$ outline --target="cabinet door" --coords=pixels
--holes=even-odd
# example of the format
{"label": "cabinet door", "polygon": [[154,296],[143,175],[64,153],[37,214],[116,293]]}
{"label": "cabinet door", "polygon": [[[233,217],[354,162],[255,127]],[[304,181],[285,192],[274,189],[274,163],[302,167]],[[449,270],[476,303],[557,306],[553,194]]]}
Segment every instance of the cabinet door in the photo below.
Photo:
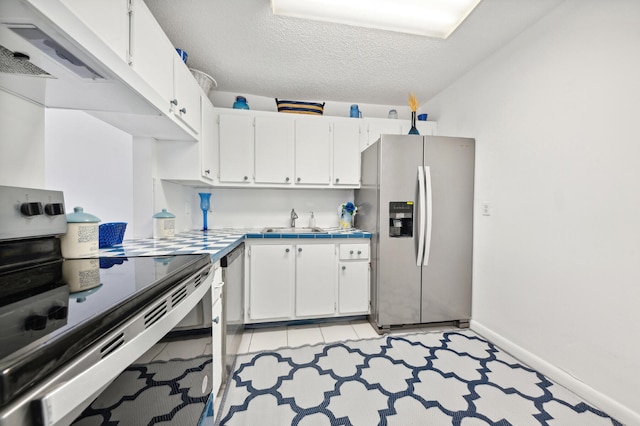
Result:
{"label": "cabinet door", "polygon": [[288,319],[292,317],[292,295],[294,275],[294,262],[295,258],[292,245],[252,245],[249,250],[250,275],[248,316],[250,320],[277,320]]}
{"label": "cabinet door", "polygon": [[360,173],[360,120],[352,119],[354,120],[338,120],[333,122],[333,185],[359,185]]}
{"label": "cabinet door", "polygon": [[200,101],[200,97],[202,90],[187,67],[179,56],[175,53],[173,66],[174,84],[174,95],[171,103],[174,115],[190,127],[196,134],[200,133],[201,116]]}
{"label": "cabinet door", "polygon": [[201,95],[202,127],[200,142],[201,148],[201,176],[208,180],[213,180],[217,174],[218,152],[218,125],[214,107],[206,96]]}
{"label": "cabinet door", "polygon": [[369,312],[369,261],[354,261],[350,262],[339,262],[339,285],[338,308],[340,314],[360,314]]}
{"label": "cabinet door", "polygon": [[164,32],[146,5],[143,0],[132,0],[132,20],[130,37],[131,47],[131,66],[140,76],[166,100],[167,111],[169,110],[170,102],[173,98],[173,64],[174,58],[177,54]]}
{"label": "cabinet door", "polygon": [[402,134],[402,125],[401,120],[393,119],[370,118],[372,119],[366,119],[368,130],[367,137],[362,139],[366,142],[360,149],[363,150],[370,145],[379,139],[381,134]]}
{"label": "cabinet door", "polygon": [[128,4],[128,0],[62,0],[62,2],[90,28],[124,61],[128,61],[129,39],[129,25]]}
{"label": "cabinet door", "polygon": [[331,316],[335,314],[335,267],[336,263],[335,252],[335,246],[331,244],[297,244],[296,249],[296,296],[295,311],[296,317]]}
{"label": "cabinet door", "polygon": [[253,175],[254,157],[253,145],[254,137],[253,117],[251,115],[237,114],[221,114],[219,117],[219,135],[220,153],[219,157],[220,163],[220,182],[250,183]]}
{"label": "cabinet door", "polygon": [[320,117],[296,118],[295,125],[295,184],[321,184],[328,185],[330,182],[330,161],[331,125],[329,121]]}
{"label": "cabinet door", "polygon": [[293,156],[294,122],[290,117],[267,117],[257,116],[255,119],[255,182],[260,183],[266,183],[289,184],[293,183]]}

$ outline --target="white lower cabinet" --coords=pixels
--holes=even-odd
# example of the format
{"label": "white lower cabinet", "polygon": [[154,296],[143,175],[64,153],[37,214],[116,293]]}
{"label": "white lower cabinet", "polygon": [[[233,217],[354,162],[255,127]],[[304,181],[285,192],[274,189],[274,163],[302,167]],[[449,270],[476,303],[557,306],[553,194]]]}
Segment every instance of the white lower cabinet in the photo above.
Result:
{"label": "white lower cabinet", "polygon": [[370,269],[368,261],[341,261],[339,264],[339,281],[338,312],[341,314],[349,315],[369,313],[369,289]]}
{"label": "white lower cabinet", "polygon": [[[310,243],[308,239],[283,240],[246,239],[244,243],[248,246],[245,256],[245,323],[251,323],[367,314],[369,310],[369,239],[355,240],[353,244],[342,244],[330,239],[314,240]],[[340,250],[345,251],[347,257],[343,259]],[[348,254],[351,250],[355,251],[355,255]]]}
{"label": "white lower cabinet", "polygon": [[293,309],[293,302],[292,298],[294,278],[294,266],[295,256],[293,252],[293,245],[289,244],[277,245],[261,245],[251,246],[247,251],[250,279],[248,292],[249,305],[247,310],[248,321],[253,322],[263,320],[284,320],[292,317]]}
{"label": "white lower cabinet", "polygon": [[335,246],[323,244],[297,244],[296,249],[296,278],[295,287],[296,291],[295,300],[295,311],[296,317],[308,317],[331,316],[335,313],[336,308],[335,297]]}

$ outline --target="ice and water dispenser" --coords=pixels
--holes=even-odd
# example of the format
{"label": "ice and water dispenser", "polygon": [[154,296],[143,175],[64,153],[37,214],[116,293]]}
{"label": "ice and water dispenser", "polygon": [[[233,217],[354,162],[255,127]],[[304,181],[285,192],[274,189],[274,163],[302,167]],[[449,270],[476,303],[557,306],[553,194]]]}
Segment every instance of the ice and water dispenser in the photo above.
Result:
{"label": "ice and water dispenser", "polygon": [[404,201],[402,202],[389,202],[389,237],[413,237],[413,217],[414,201]]}

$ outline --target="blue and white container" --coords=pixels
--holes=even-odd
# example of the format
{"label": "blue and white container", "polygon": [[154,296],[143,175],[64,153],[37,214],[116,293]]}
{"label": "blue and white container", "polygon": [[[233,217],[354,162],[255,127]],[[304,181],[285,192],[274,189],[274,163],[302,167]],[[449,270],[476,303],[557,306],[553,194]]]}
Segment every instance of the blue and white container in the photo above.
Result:
{"label": "blue and white container", "polygon": [[171,238],[175,236],[175,215],[169,212],[168,213],[166,209],[162,209],[162,211],[157,213],[153,217],[154,224],[153,233],[153,238],[158,239]]}
{"label": "blue and white container", "polygon": [[69,259],[87,258],[98,257],[99,253],[99,225],[100,219],[93,215],[84,212],[82,207],[75,207],[73,213],[67,215],[67,233],[61,237],[61,248],[63,257]]}

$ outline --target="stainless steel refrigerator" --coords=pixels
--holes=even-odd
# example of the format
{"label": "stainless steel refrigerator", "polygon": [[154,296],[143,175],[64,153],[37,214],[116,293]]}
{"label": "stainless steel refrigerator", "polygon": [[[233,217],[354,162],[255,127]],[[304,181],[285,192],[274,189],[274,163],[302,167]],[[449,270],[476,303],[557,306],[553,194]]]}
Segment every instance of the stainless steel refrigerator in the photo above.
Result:
{"label": "stainless steel refrigerator", "polygon": [[466,138],[402,135],[382,135],[380,139],[362,152],[361,188],[355,191],[355,202],[358,207],[355,226],[372,233],[371,268],[371,319],[381,329],[404,325],[440,322],[454,322],[463,326],[468,325],[471,314],[472,247],[475,140]]}

